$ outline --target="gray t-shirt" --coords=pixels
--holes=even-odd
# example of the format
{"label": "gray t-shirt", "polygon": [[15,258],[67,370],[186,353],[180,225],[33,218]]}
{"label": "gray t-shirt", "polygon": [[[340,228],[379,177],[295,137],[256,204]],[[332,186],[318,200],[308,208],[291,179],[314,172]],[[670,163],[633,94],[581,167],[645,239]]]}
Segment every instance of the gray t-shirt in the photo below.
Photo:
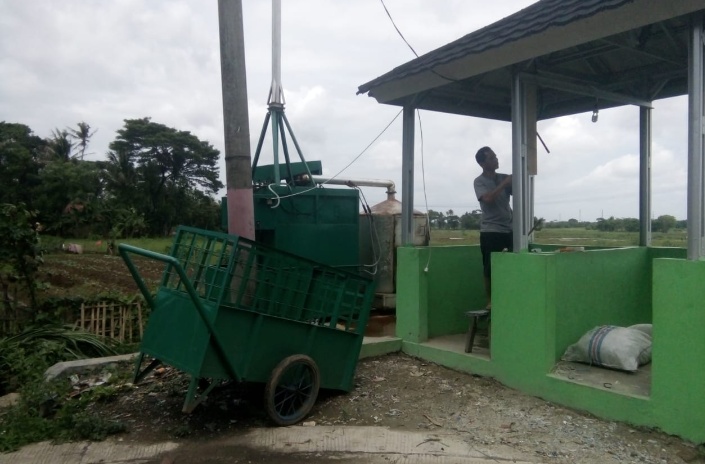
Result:
{"label": "gray t-shirt", "polygon": [[493,203],[489,203],[479,200],[482,196],[494,190],[508,175],[497,173],[494,180],[483,175],[478,176],[474,181],[475,194],[479,201],[482,213],[480,232],[512,232],[512,212],[509,202],[509,198],[512,193],[511,184],[500,192]]}

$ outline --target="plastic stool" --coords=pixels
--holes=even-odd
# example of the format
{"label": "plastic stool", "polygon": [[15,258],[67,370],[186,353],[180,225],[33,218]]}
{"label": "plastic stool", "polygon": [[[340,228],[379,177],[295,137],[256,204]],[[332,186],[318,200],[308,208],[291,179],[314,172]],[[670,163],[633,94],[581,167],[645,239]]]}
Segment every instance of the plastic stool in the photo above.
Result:
{"label": "plastic stool", "polygon": [[[466,337],[465,353],[471,353],[473,346],[475,337],[477,330],[477,322],[482,318],[489,318],[490,314],[490,311],[486,309],[478,310],[468,311],[464,314],[470,319],[468,331]],[[489,335],[489,328],[488,333]]]}

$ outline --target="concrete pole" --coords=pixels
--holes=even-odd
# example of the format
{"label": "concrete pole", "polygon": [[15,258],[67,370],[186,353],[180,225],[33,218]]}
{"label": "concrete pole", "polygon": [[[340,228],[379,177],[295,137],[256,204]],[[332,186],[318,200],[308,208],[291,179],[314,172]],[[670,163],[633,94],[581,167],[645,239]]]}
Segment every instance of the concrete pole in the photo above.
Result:
{"label": "concrete pole", "polygon": [[228,233],[251,239],[255,237],[250,147],[250,139],[245,59],[242,5],[241,0],[218,0],[223,105],[227,194],[228,204]]}

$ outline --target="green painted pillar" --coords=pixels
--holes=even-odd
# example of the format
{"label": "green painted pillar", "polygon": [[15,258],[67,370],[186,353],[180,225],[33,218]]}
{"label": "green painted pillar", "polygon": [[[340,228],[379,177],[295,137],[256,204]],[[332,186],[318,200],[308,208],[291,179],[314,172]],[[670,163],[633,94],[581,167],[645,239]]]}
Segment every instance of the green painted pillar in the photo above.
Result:
{"label": "green painted pillar", "polygon": [[397,293],[396,324],[396,335],[406,341],[418,343],[428,340],[428,279],[423,270],[428,254],[428,248],[401,247],[397,249]]}
{"label": "green painted pillar", "polygon": [[705,262],[669,259],[656,259],[653,263],[653,335],[652,358],[652,398],[658,423],[665,432],[677,434],[695,442],[705,441],[705,359]]}

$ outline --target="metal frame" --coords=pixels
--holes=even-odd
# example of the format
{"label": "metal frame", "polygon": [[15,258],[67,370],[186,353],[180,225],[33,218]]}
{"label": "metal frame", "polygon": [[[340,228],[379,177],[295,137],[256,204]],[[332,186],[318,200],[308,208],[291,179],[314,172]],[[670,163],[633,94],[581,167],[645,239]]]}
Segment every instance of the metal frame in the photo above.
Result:
{"label": "metal frame", "polygon": [[520,74],[516,73],[513,79],[512,94],[512,187],[513,209],[513,247],[515,252],[528,249],[528,233],[530,221],[528,217],[532,209],[529,204],[530,200],[527,161],[527,131],[525,114],[527,101],[525,86]]}
{"label": "metal frame", "polygon": [[414,116],[415,108],[411,105],[405,105],[403,109],[403,131],[402,154],[402,196],[401,235],[402,245],[408,245],[413,243],[413,233],[414,163],[414,151],[415,121]]}
{"label": "metal frame", "polygon": [[704,38],[703,25],[703,14],[693,16],[689,46],[688,87],[689,98],[688,103],[688,181],[687,204],[687,222],[688,244],[687,259],[692,260],[697,260],[703,256],[703,232],[705,228],[702,221],[705,216],[703,208],[704,202],[703,182],[704,174],[703,151],[705,144],[703,140],[704,106],[703,99],[705,94],[703,68],[704,58],[703,42]]}
{"label": "metal frame", "polygon": [[652,128],[652,109],[647,107],[640,107],[640,171],[639,194],[639,211],[640,227],[639,246],[650,246],[651,242],[651,184]]}

